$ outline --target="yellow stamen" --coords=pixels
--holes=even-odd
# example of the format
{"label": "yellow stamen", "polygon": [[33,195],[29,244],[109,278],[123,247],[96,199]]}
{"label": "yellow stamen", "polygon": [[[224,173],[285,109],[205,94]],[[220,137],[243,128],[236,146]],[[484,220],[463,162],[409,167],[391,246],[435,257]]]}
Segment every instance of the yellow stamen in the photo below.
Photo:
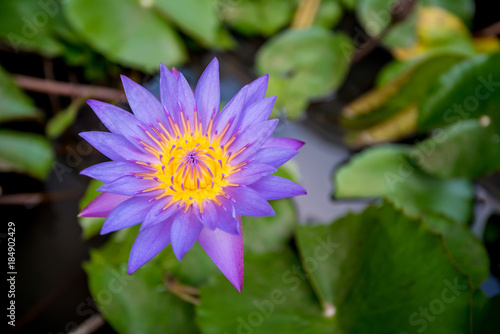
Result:
{"label": "yellow stamen", "polygon": [[198,118],[197,111],[194,111],[194,117],[192,121],[186,118],[182,110],[180,116],[183,133],[170,115],[167,116],[173,133],[169,133],[162,123],[158,123],[161,130],[153,129],[157,137],[153,136],[149,131],[145,131],[158,147],[157,149],[141,140],[141,144],[145,150],[159,158],[161,162],[154,164],[149,164],[142,162],[136,162],[142,165],[147,165],[154,168],[154,172],[143,172],[134,174],[145,179],[158,181],[158,185],[142,191],[149,192],[162,189],[162,193],[156,196],[156,199],[169,197],[170,201],[165,205],[163,210],[175,204],[182,208],[185,213],[195,202],[203,214],[203,201],[211,200],[218,205],[223,205],[216,197],[227,197],[224,191],[224,187],[239,185],[229,182],[227,177],[240,170],[246,163],[240,163],[233,166],[229,164],[230,153],[226,150],[236,137],[232,136],[228,144],[220,146],[221,139],[228,131],[230,124],[226,125],[220,134],[211,135],[213,124],[213,116],[209,121],[206,132],[202,132],[202,125]]}

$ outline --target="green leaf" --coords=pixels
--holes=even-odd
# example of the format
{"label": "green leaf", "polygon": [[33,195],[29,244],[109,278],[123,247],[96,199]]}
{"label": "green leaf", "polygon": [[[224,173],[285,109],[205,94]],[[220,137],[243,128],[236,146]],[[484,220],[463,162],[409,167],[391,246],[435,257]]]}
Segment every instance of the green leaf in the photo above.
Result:
{"label": "green leaf", "polygon": [[168,264],[167,269],[174,274],[177,279],[182,283],[192,286],[200,286],[213,281],[217,275],[221,275],[220,271],[200,245],[196,242],[190,250],[185,255],[180,263],[175,256],[170,246],[167,249],[164,253],[167,260],[165,263]]}
{"label": "green leaf", "polygon": [[[472,0],[422,0],[416,5],[412,14],[404,21],[394,25],[383,42],[391,47],[409,47],[416,42],[416,37],[417,12],[419,8],[434,6],[442,8],[456,15],[465,22],[470,22],[474,13],[474,5]],[[378,36],[389,24],[391,20],[391,12],[393,7],[397,0],[359,0],[356,9],[356,15],[367,33],[372,36]]]}
{"label": "green leaf", "polygon": [[471,59],[466,60],[452,67],[440,75],[423,100],[419,111],[418,126],[421,131],[426,131],[438,127],[447,125],[462,120],[472,118],[478,118],[485,114],[498,114],[500,102],[500,69],[497,65],[500,61],[500,53],[488,55],[479,55]]}
{"label": "green leaf", "polygon": [[63,47],[55,37],[55,33],[53,27],[57,20],[61,11],[59,2],[41,1],[18,0],[16,1],[0,1],[0,39],[4,40],[15,51],[24,50],[37,52],[50,57],[58,56],[62,53]]}
{"label": "green leaf", "polygon": [[389,84],[393,81],[402,76],[407,72],[411,70],[417,64],[422,61],[422,58],[412,58],[403,61],[393,60],[389,62],[381,69],[377,75],[376,82],[376,87],[381,87]]}
{"label": "green leaf", "polygon": [[350,10],[354,10],[356,8],[357,2],[360,0],[339,0],[345,8]]}
{"label": "green leaf", "polygon": [[477,178],[494,171],[500,170],[500,117],[492,120],[487,116],[483,116],[484,118],[477,120],[472,119],[459,122],[448,126],[435,132],[431,137],[419,143],[412,149],[412,153],[421,168],[427,172],[439,177],[456,178],[467,178],[472,179]]}
{"label": "green leaf", "polygon": [[305,110],[309,99],[323,97],[333,93],[342,83],[347,73],[352,49],[352,41],[343,34],[335,33],[320,27],[314,27],[307,29],[287,30],[273,37],[262,46],[257,55],[256,67],[259,74],[270,74],[268,94],[277,96],[276,109],[283,109],[287,117],[294,119],[299,118]]}
{"label": "green leaf", "polygon": [[487,298],[481,290],[475,290],[473,298],[473,333],[488,334],[496,334],[498,330],[498,325],[499,323],[498,316],[500,313],[500,295],[497,295],[490,298]]}
{"label": "green leaf", "polygon": [[279,176],[288,179],[297,183],[299,183],[301,178],[300,175],[299,167],[297,163],[294,159],[288,161],[284,164],[282,166],[278,167],[278,169],[273,175]]}
{"label": "green leaf", "polygon": [[389,205],[385,204],[380,207],[370,207],[360,214],[350,214],[329,225],[312,227],[302,226],[297,228],[297,238],[303,264],[323,305],[331,305],[336,312],[333,318],[340,330],[332,333],[403,333],[407,332],[446,333],[470,333],[470,313],[472,290],[468,278],[455,265],[441,237],[430,232],[421,221],[412,220]]}
{"label": "green leaf", "polygon": [[111,240],[101,249],[91,251],[91,259],[84,266],[89,279],[89,287],[95,301],[106,320],[120,333],[199,333],[191,319],[194,315],[194,309],[192,305],[183,301],[168,291],[163,282],[164,271],[161,266],[151,263],[147,264],[129,276],[127,272],[127,261],[131,245],[137,234],[138,228],[134,227],[115,234]]}
{"label": "green leaf", "polygon": [[245,282],[241,294],[234,290],[223,276],[219,276],[215,283],[201,288],[201,305],[197,307],[196,319],[204,334],[241,333],[335,333],[331,328],[333,324],[332,319],[327,318],[322,315],[322,310],[307,281],[306,277],[295,256],[288,249],[280,252],[257,255],[253,254],[246,254],[245,263]]}
{"label": "green leaf", "polygon": [[[221,275],[214,283],[201,288],[201,305],[197,307],[197,321],[204,334],[221,333],[330,333],[334,334],[353,333],[399,333],[403,330],[419,330],[424,324],[430,333],[468,333],[472,287],[468,284],[468,278],[455,267],[441,238],[427,230],[421,222],[411,220],[387,205],[381,208],[371,208],[359,215],[350,215],[328,226],[310,227],[298,227],[298,244],[304,265],[300,265],[294,255],[288,250],[260,255],[248,254],[245,260],[245,284],[241,293],[236,292]],[[427,322],[421,312],[422,307],[434,320]],[[315,291],[311,289],[306,271],[314,285]],[[315,297],[315,293],[320,297],[320,301]]]}
{"label": "green leaf", "polygon": [[172,22],[188,35],[199,42],[206,47],[227,48],[234,46],[235,42],[230,35],[221,25],[213,0],[187,0],[179,1],[159,0],[154,2],[154,6]]}
{"label": "green leaf", "polygon": [[343,12],[340,4],[338,0],[322,0],[314,21],[314,25],[321,26],[327,28],[332,28],[338,24],[342,17]]}
{"label": "green leaf", "polygon": [[273,35],[289,23],[292,18],[295,5],[293,1],[285,0],[257,0],[249,1],[229,0],[227,1],[219,1],[218,4],[221,17],[229,25],[238,32],[248,36],[258,35],[269,36]]}
{"label": "green leaf", "polygon": [[432,214],[424,214],[424,223],[433,231],[443,235],[446,245],[458,266],[462,271],[471,277],[472,285],[476,288],[487,279],[490,273],[490,266],[488,254],[483,244],[470,230],[467,226],[454,222],[443,216]]}
{"label": "green leaf", "polygon": [[137,68],[148,72],[152,72],[158,69],[161,62],[168,66],[178,65],[186,60],[186,51],[179,37],[171,27],[152,10],[134,0],[110,0],[106,1],[94,0],[69,0],[64,7],[66,15],[73,28],[85,38],[90,45],[105,55],[109,59],[122,65]]}
{"label": "green leaf", "polygon": [[384,145],[365,150],[356,156],[348,163],[339,168],[335,174],[335,196],[339,198],[353,198],[384,197],[395,203],[397,207],[402,208],[409,215],[418,217],[427,212],[441,214],[446,216],[458,222],[464,223],[470,220],[472,212],[473,188],[470,181],[459,179],[440,179],[425,173],[415,166],[408,156],[410,152],[409,147],[401,145]]}
{"label": "green leaf", "polygon": [[77,114],[79,109],[85,101],[85,97],[80,99],[76,100],[72,103],[65,109],[61,111],[54,116],[47,122],[46,129],[46,133],[49,138],[53,139],[58,137],[63,134],[66,129],[72,125],[76,119]]}
{"label": "green leaf", "polygon": [[391,47],[392,51],[396,58],[403,59],[420,56],[426,52],[440,50],[445,51],[452,51],[469,56],[476,55],[476,50],[472,41],[472,37],[466,26],[459,17],[443,8],[433,6],[429,7],[420,6],[406,21],[395,26],[388,34],[384,40],[385,44]]}
{"label": "green leaf", "polygon": [[475,5],[473,0],[421,0],[420,2],[421,6],[435,6],[440,7],[458,16],[463,21],[467,23],[471,22],[474,15],[475,9]]}
{"label": "green leaf", "polygon": [[46,178],[51,169],[54,159],[54,155],[51,143],[44,137],[36,134],[6,130],[0,130],[0,171],[25,173],[31,176],[42,180]]}
{"label": "green leaf", "polygon": [[[104,222],[105,218],[95,217],[79,217],[78,219],[80,226],[82,229],[82,235],[84,239],[89,239],[99,234],[100,229],[101,229]],[[86,191],[79,203],[79,207],[80,211],[82,210],[93,200],[101,193],[95,190],[105,183],[94,179],[91,179]]]}
{"label": "green leaf", "polygon": [[423,57],[417,61],[413,61],[411,66],[405,66],[397,69],[398,76],[394,78],[389,82],[366,93],[348,105],[342,112],[342,123],[346,126],[352,129],[361,129],[370,127],[408,109],[411,105],[418,106],[420,102],[427,94],[437,75],[444,72],[455,64],[463,60],[464,56],[458,54],[437,52]]}
{"label": "green leaf", "polygon": [[30,119],[37,119],[41,116],[34,105],[32,100],[20,89],[17,86],[14,81],[6,71],[0,66],[0,123],[10,121]]}
{"label": "green leaf", "polygon": [[260,254],[268,252],[277,251],[283,249],[291,238],[294,227],[297,221],[295,209],[293,203],[290,199],[282,199],[270,202],[276,214],[275,216],[263,217],[242,217],[243,225],[243,239],[245,250],[255,253]]}

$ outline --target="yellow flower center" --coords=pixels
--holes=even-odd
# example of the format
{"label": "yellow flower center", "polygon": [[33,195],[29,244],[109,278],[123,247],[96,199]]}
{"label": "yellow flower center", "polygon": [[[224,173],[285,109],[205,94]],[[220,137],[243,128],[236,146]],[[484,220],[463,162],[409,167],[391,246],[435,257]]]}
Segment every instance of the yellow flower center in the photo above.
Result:
{"label": "yellow flower center", "polygon": [[146,192],[162,189],[162,194],[156,196],[157,199],[172,196],[164,208],[176,203],[186,211],[196,201],[202,213],[202,204],[204,200],[211,200],[221,206],[217,196],[226,197],[223,187],[238,185],[228,181],[227,177],[241,169],[246,163],[231,165],[230,161],[237,155],[242,152],[245,148],[231,155],[227,150],[235,138],[234,134],[225,144],[220,143],[231,124],[227,124],[220,134],[211,135],[213,121],[212,117],[205,132],[202,132],[202,125],[198,120],[195,110],[193,129],[181,110],[182,131],[177,123],[169,116],[169,120],[173,133],[169,132],[160,122],[159,125],[162,131],[152,128],[158,137],[153,136],[149,131],[145,130],[148,135],[157,145],[159,149],[153,147],[143,141],[139,141],[146,150],[157,157],[161,163],[154,164],[142,162],[136,162],[156,169],[152,172],[134,174],[145,179],[158,181],[158,185],[142,191]]}

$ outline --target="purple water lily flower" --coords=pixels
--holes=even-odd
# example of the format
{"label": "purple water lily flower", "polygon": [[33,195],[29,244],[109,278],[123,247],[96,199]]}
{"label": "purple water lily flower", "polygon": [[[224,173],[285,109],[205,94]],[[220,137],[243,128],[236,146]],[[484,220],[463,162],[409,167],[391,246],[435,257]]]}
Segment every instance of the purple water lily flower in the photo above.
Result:
{"label": "purple water lily flower", "polygon": [[265,97],[269,76],[263,76],[242,88],[219,113],[220,92],[218,62],[215,58],[201,76],[194,94],[183,75],[175,70],[170,71],[162,64],[160,83],[161,102],[143,87],[123,76],[122,81],[133,114],[112,105],[92,100],[87,102],[110,132],[85,132],[80,135],[111,160],[85,169],[81,173],[106,183],[97,190],[103,192],[79,214],[85,217],[107,217],[101,231],[101,235],[142,223],[140,231],[131,249],[128,268],[130,274],[150,260],[169,244],[180,261],[196,240],[237,290],[241,291],[243,280],[243,254],[241,216],[270,216],[275,214],[268,201],[305,194],[306,190],[293,182],[271,174],[281,165],[296,155],[303,143],[295,139],[271,137],[278,120],[268,120],[276,97]]}

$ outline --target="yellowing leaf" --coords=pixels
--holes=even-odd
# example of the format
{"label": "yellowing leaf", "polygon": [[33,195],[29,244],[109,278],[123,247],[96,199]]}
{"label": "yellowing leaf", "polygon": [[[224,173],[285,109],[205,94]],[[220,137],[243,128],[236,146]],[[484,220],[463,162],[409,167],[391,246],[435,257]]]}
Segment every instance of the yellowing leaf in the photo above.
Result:
{"label": "yellowing leaf", "polygon": [[477,52],[482,53],[492,53],[496,52],[500,50],[500,41],[497,37],[491,36],[487,36],[483,37],[480,37],[474,38],[473,42]]}
{"label": "yellowing leaf", "polygon": [[396,47],[391,51],[395,57],[400,60],[404,60],[417,57],[431,50],[440,49],[444,49],[451,50],[469,55],[473,55],[475,51],[468,29],[458,16],[442,8],[441,7],[420,7],[418,11],[416,26],[416,40],[414,44],[409,47]]}

